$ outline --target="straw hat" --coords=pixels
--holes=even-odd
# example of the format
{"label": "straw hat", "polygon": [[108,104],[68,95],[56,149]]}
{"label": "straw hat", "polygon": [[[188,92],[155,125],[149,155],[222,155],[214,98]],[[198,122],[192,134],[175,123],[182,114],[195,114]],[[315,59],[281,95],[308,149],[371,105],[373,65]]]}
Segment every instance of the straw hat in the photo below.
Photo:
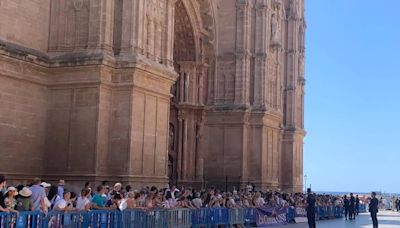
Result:
{"label": "straw hat", "polygon": [[42,181],[41,186],[45,188],[51,187],[51,184],[44,182],[43,183]]}
{"label": "straw hat", "polygon": [[65,186],[65,180],[61,180],[63,179],[59,180],[59,181],[58,185],[61,186]]}
{"label": "straw hat", "polygon": [[20,192],[19,190],[19,195],[23,196],[24,197],[30,197],[32,195],[32,191],[27,187],[23,187],[23,188]]}

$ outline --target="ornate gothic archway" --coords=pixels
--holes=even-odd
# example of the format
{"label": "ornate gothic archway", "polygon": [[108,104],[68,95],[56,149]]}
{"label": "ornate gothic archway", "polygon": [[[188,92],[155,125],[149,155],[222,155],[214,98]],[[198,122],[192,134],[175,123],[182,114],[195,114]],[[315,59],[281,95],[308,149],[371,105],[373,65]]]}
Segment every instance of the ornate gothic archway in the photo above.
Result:
{"label": "ornate gothic archway", "polygon": [[207,78],[209,67],[208,61],[214,57],[214,50],[212,42],[214,35],[212,32],[212,26],[203,26],[212,22],[212,14],[211,10],[207,4],[209,0],[198,1],[178,0],[175,4],[174,37],[174,67],[179,76],[175,84],[171,89],[170,127],[173,131],[170,130],[170,141],[169,155],[172,159],[172,168],[169,175],[172,182],[179,183],[201,184],[203,179],[202,133],[205,111],[207,83]]}

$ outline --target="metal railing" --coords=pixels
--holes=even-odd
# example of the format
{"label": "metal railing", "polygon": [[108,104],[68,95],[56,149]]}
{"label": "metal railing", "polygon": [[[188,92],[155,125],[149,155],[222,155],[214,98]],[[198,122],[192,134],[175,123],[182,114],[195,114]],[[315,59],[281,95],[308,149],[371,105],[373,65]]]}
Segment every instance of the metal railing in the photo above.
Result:
{"label": "metal railing", "polygon": [[[93,210],[89,212],[71,212],[65,213],[51,212],[46,215],[39,212],[20,212],[18,216],[12,213],[0,213],[0,227],[14,227],[18,228],[23,227],[41,228],[50,227],[78,228],[85,227],[97,227],[101,228],[116,227],[128,228],[129,227],[176,227],[180,228],[193,227],[215,227],[219,225],[231,226],[235,225],[250,226],[256,224],[258,213],[257,208],[238,208],[234,209],[220,208],[202,208],[197,210],[185,209],[174,209],[142,210],[138,209],[121,211],[111,210]],[[317,218],[321,219],[330,218],[339,218],[343,216],[343,208],[339,207],[317,207]],[[304,216],[304,213],[300,215],[296,213],[296,208],[288,207],[286,215],[288,223],[295,221],[295,217]]]}

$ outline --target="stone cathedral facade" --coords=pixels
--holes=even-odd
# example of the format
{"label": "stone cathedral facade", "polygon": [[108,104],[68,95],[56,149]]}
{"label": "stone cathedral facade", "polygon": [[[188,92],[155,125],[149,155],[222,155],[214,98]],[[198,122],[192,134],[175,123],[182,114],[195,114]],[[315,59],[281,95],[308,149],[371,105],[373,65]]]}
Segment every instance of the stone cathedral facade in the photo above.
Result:
{"label": "stone cathedral facade", "polygon": [[32,0],[26,1],[0,0],[0,149],[1,153],[0,170],[12,181],[21,181],[38,175],[50,181],[61,178],[76,184],[86,181],[120,181],[134,185],[164,185],[170,181],[179,185],[204,186],[214,185],[227,187],[252,183],[262,189],[279,189],[287,191],[301,191],[303,179],[304,97],[304,39],[305,33],[304,0]]}

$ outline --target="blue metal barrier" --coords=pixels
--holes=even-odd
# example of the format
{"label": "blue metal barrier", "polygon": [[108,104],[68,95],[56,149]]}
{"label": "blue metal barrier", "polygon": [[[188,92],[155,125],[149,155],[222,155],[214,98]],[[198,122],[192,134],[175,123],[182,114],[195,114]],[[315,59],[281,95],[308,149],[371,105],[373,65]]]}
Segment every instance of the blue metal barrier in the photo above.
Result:
{"label": "blue metal barrier", "polygon": [[342,218],[344,213],[344,208],[342,207],[335,207],[335,218]]}
{"label": "blue metal barrier", "polygon": [[146,224],[148,228],[157,227],[168,227],[168,211],[164,209],[159,209],[161,210],[152,210],[147,212],[146,217]]}
{"label": "blue metal barrier", "polygon": [[293,207],[289,207],[287,210],[287,222],[289,223],[294,222],[296,214],[296,209]]}
{"label": "blue metal barrier", "polygon": [[318,207],[318,219],[321,220],[325,219],[326,217],[326,208],[324,207]]}
{"label": "blue metal barrier", "polygon": [[[177,227],[181,228],[198,227],[203,227],[230,226],[236,225],[243,226],[253,226],[256,224],[257,208],[240,208],[236,209],[218,208],[202,208],[197,210],[183,209],[177,209],[167,210],[163,209],[157,210],[140,210],[140,209],[120,211],[112,210],[95,210],[88,212],[71,212],[65,213],[55,212],[51,212],[46,215],[39,212],[20,212],[19,217],[12,213],[0,213],[0,227],[14,227],[19,228],[25,227],[36,228],[55,227],[72,228],[94,227],[98,228],[119,227],[123,228],[134,227]],[[343,216],[343,207],[317,207],[317,219],[324,219],[331,216],[338,218]],[[296,208],[291,207],[287,209],[287,222],[293,222],[296,215]]]}
{"label": "blue metal barrier", "polygon": [[168,227],[185,228],[190,228],[192,224],[192,220],[191,211],[190,209],[171,209],[173,210],[168,210]]}
{"label": "blue metal barrier", "polygon": [[142,210],[124,210],[122,214],[122,226],[120,226],[124,228],[137,227],[147,227],[147,225],[146,212]]}
{"label": "blue metal barrier", "polygon": [[229,225],[229,212],[227,208],[210,208],[209,215],[209,224],[213,225],[211,226],[224,225]]}
{"label": "blue metal barrier", "polygon": [[245,208],[244,211],[245,225],[255,224],[256,222],[257,215],[256,210],[258,209],[252,208]]}
{"label": "blue metal barrier", "polygon": [[242,208],[237,208],[233,209],[230,209],[228,210],[229,214],[229,224],[230,226],[239,225],[244,225],[245,220],[244,217],[244,209]]}
{"label": "blue metal barrier", "polygon": [[192,210],[192,227],[203,227],[208,225],[209,212],[208,208],[199,208],[201,209]]}

